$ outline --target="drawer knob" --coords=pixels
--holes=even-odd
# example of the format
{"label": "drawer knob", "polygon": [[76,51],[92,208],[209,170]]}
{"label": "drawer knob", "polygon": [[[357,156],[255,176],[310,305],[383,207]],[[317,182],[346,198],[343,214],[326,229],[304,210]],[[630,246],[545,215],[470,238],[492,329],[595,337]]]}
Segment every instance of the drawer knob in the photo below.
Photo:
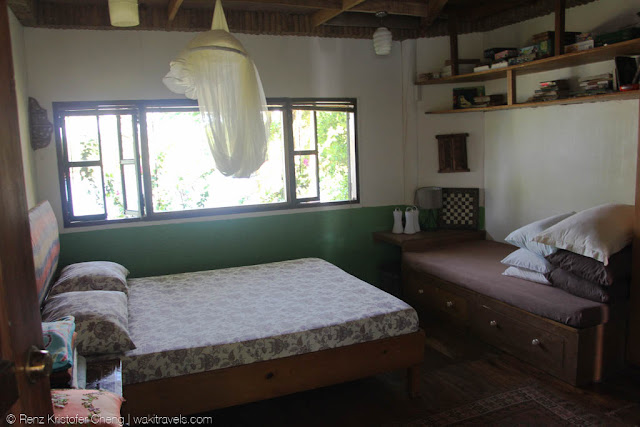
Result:
{"label": "drawer knob", "polygon": [[541,344],[539,339],[536,338],[532,340],[531,343],[534,346],[539,346]]}
{"label": "drawer knob", "polygon": [[453,308],[454,306],[454,302],[452,301],[447,301],[446,303],[446,307],[449,308]]}
{"label": "drawer knob", "polygon": [[423,289],[419,289],[418,292],[419,294],[423,294],[424,292],[424,290]]}
{"label": "drawer knob", "polygon": [[498,322],[495,320],[491,320],[489,323],[490,326],[492,327],[496,327],[498,326]]}

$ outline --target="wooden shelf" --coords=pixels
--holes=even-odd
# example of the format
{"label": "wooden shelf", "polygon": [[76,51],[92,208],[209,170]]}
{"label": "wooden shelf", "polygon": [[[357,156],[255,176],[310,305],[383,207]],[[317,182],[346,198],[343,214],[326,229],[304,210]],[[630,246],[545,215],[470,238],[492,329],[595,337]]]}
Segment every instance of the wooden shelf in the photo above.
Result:
{"label": "wooden shelf", "polygon": [[456,109],[427,112],[424,114],[447,114],[462,113],[485,112],[527,108],[531,108],[542,107],[552,105],[564,105],[621,100],[625,100],[640,99],[640,91],[634,90],[635,91],[618,92],[614,93],[562,99],[542,102],[531,102],[519,103],[511,105],[506,105],[478,108]]}
{"label": "wooden shelf", "polygon": [[433,231],[422,231],[411,235],[405,234],[396,234],[389,232],[374,232],[373,237],[374,241],[388,243],[399,247],[406,252],[423,251],[435,247],[472,240],[482,240],[486,239],[486,231],[482,230],[448,230],[441,229]]}
{"label": "wooden shelf", "polygon": [[584,51],[555,56],[521,64],[494,70],[490,70],[474,73],[448,77],[439,79],[423,80],[415,82],[418,85],[437,85],[468,82],[479,82],[498,79],[507,77],[507,71],[512,70],[518,75],[523,75],[562,68],[571,67],[610,60],[616,56],[625,55],[636,55],[640,54],[640,38]]}

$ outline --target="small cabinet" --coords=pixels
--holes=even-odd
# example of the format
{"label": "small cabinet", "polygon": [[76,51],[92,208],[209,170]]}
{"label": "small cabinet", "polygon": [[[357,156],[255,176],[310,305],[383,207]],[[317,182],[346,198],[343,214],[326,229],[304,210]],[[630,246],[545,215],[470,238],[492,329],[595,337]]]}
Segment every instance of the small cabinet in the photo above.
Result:
{"label": "small cabinet", "polygon": [[439,173],[469,172],[467,157],[467,141],[468,133],[456,134],[436,135],[438,143],[439,161]]}

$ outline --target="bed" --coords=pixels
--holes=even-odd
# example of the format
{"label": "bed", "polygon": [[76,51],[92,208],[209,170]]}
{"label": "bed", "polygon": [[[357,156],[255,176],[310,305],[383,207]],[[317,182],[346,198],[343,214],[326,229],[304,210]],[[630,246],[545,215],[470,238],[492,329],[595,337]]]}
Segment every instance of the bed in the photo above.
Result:
{"label": "bed", "polygon": [[[122,354],[125,405],[122,412],[132,415],[172,415],[197,413],[353,380],[392,370],[407,369],[408,391],[413,395],[418,394],[425,341],[415,310],[400,300],[352,276],[323,260],[310,258],[253,266],[128,280],[129,332],[137,348]],[[36,268],[44,278],[38,292],[44,297],[57,260],[57,227],[49,203],[44,203],[31,210],[32,228],[46,231],[32,234]]]}

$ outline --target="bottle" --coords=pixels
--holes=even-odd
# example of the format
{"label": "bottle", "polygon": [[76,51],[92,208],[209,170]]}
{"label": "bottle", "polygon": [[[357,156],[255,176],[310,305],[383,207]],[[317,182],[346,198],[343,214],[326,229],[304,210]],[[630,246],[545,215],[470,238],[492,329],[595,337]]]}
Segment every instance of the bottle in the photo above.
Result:
{"label": "bottle", "polygon": [[420,212],[418,208],[416,206],[412,206],[413,210],[414,226],[415,232],[420,232],[420,225],[419,216]]}
{"label": "bottle", "polygon": [[414,234],[416,233],[415,226],[415,219],[414,221],[415,212],[412,207],[407,207],[405,212],[405,216],[406,222],[404,230],[404,234]]}
{"label": "bottle", "polygon": [[397,234],[402,234],[403,232],[402,216],[402,212],[399,208],[395,208],[393,212],[394,222],[392,233]]}

